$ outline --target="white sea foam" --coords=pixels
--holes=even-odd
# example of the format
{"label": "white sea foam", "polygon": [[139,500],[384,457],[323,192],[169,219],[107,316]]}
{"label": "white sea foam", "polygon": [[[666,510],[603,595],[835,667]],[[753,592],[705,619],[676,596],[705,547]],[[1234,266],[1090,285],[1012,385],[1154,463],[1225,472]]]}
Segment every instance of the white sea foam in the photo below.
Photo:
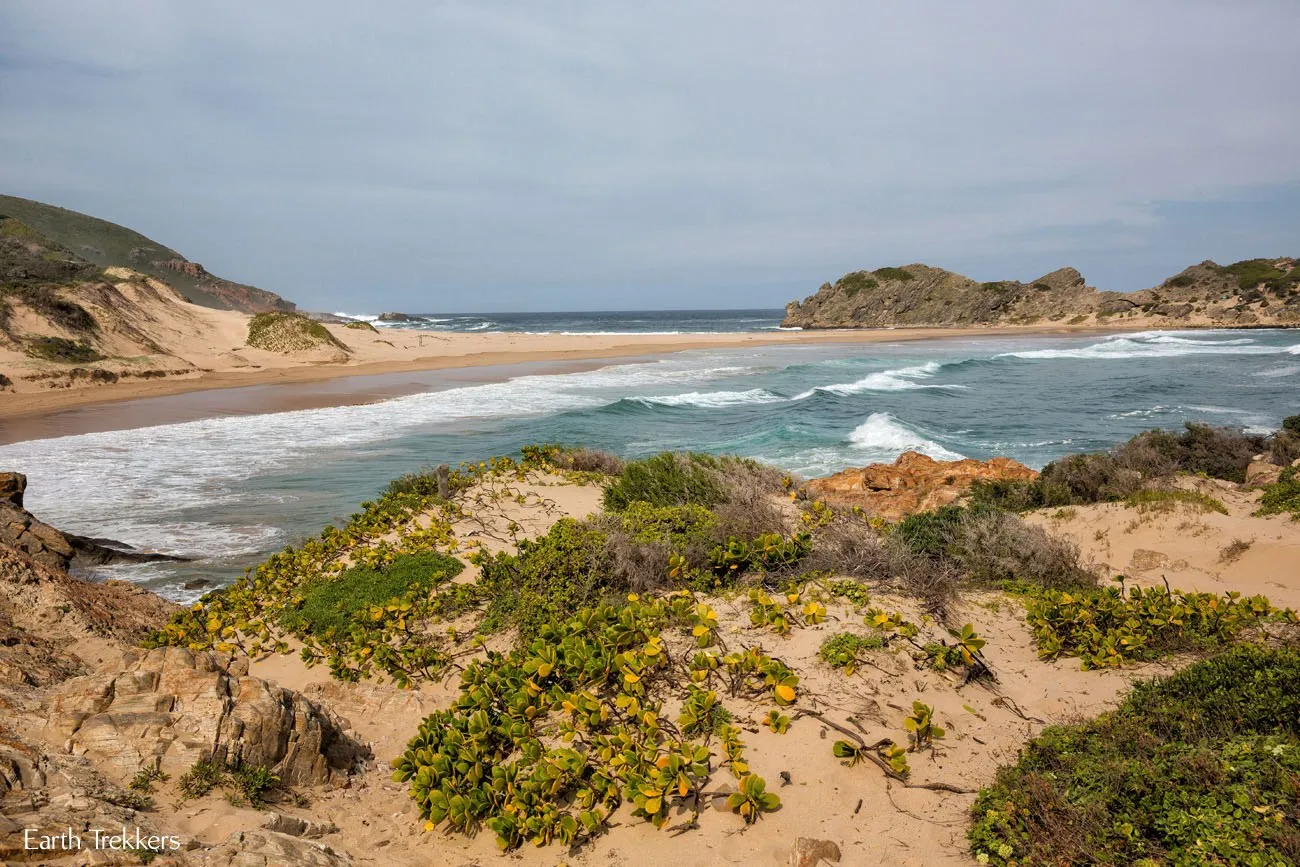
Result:
{"label": "white sea foam", "polygon": [[622,364],[574,374],[526,376],[507,381],[404,396],[377,403],[250,416],[212,418],[178,424],[79,435],[0,446],[0,465],[29,475],[28,506],[43,519],[69,531],[109,537],[152,550],[203,557],[228,557],[263,550],[278,540],[279,531],[252,518],[233,527],[190,519],[187,510],[209,512],[215,506],[253,514],[268,502],[245,483],[248,479],[338,457],[418,431],[474,420],[550,414],[608,404],[626,393],[732,376],[750,369],[732,365],[712,367],[698,359],[676,359],[642,364]]}
{"label": "white sea foam", "polygon": [[1213,335],[1224,332],[1208,332],[1209,337],[1186,337],[1181,335],[1198,332],[1139,332],[1106,338],[1102,342],[1080,347],[1036,349],[1007,352],[994,356],[1000,358],[1008,357],[1024,359],[1078,359],[1119,360],[1131,358],[1151,358],[1206,354],[1239,355],[1265,355],[1300,351],[1300,346],[1291,348],[1261,345],[1252,338],[1213,339]]}
{"label": "white sea foam", "polygon": [[1300,366],[1296,365],[1287,365],[1282,367],[1255,373],[1254,376],[1264,378],[1273,378],[1289,376],[1294,374],[1300,371]]}
{"label": "white sea foam", "polygon": [[682,394],[655,396],[642,396],[631,398],[634,402],[650,405],[699,407],[704,408],[717,408],[753,404],[764,404],[782,402],[787,399],[764,389],[753,389],[745,391],[691,392]]}
{"label": "white sea foam", "polygon": [[875,391],[900,391],[922,389],[959,389],[965,386],[950,384],[931,384],[920,381],[933,377],[942,367],[942,363],[931,361],[925,364],[875,372],[853,382],[818,386],[796,395],[794,400],[802,400],[821,392],[844,396]]}
{"label": "white sea foam", "polygon": [[905,451],[917,451],[939,460],[958,460],[964,456],[954,452],[933,441],[899,421],[889,413],[873,413],[849,434],[849,440],[855,449],[868,452],[873,460],[892,460]]}

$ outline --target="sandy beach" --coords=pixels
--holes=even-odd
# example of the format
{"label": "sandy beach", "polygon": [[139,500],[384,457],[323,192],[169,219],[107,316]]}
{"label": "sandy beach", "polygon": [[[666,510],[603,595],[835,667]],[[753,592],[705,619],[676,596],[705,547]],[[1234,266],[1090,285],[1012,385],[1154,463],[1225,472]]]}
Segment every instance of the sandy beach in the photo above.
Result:
{"label": "sandy beach", "polygon": [[[678,351],[778,345],[891,343],[922,340],[1027,335],[1070,336],[1140,330],[1151,327],[1149,322],[1126,322],[1121,325],[1017,326],[990,328],[918,328],[679,334],[599,334],[447,333],[393,329],[369,332],[332,325],[328,328],[351,349],[345,360],[313,353],[277,354],[240,346],[248,317],[235,312],[191,309],[190,314],[204,319],[185,344],[171,347],[171,354],[192,363],[196,371],[148,379],[124,379],[111,384],[80,383],[54,389],[19,380],[15,391],[0,395],[0,421],[34,418],[88,406],[221,389],[320,383],[337,379],[468,368],[497,368],[542,362],[565,363],[579,370],[595,362],[642,357],[657,357]],[[368,402],[394,395],[378,378],[373,390],[363,386],[330,393],[277,394],[277,409],[297,409]],[[19,363],[18,358],[6,359],[0,348],[0,362]],[[20,438],[7,431],[2,439]]]}

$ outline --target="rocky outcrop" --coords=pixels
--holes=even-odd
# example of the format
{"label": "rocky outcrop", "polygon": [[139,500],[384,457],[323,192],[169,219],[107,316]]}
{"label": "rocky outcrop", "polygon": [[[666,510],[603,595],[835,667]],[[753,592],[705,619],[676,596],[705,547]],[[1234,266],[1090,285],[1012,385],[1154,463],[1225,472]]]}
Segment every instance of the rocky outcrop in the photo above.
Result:
{"label": "rocky outcrop", "polygon": [[911,326],[956,327],[1040,324],[1094,325],[1131,319],[1178,326],[1300,325],[1300,269],[1292,258],[1248,260],[1224,267],[1209,261],[1190,267],[1156,287],[1132,293],[1100,291],[1086,285],[1080,272],[1065,267],[1026,283],[1015,281],[979,282],[954,272],[921,264],[849,273],[833,284],[824,284],[813,296],[788,304],[783,326],[808,328],[869,328]]}
{"label": "rocky outcrop", "polygon": [[848,469],[831,476],[810,481],[803,487],[807,495],[825,500],[829,503],[860,507],[870,514],[894,521],[917,512],[936,509],[954,502],[978,480],[1016,479],[1023,480],[1035,478],[1038,472],[1009,458],[995,457],[987,461],[968,459],[953,461],[938,461],[916,451],[904,452],[893,464],[872,464],[860,469]]}
{"label": "rocky outcrop", "polygon": [[252,830],[233,833],[226,842],[200,854],[197,862],[208,867],[348,867],[355,862],[349,854],[323,843],[269,830]]}
{"label": "rocky outcrop", "polygon": [[247,674],[246,660],[233,662],[217,653],[192,653],[184,648],[164,648],[128,652],[120,668],[69,680],[52,689],[46,699],[48,731],[70,754],[85,755],[117,777],[128,778],[143,767],[157,767],[169,774],[182,774],[202,758],[271,768],[284,784],[305,786],[326,783],[348,772],[364,755],[364,750],[343,733],[344,723],[302,695]]}
{"label": "rocky outcrop", "polygon": [[185,558],[160,553],[140,551],[127,544],[113,540],[88,537],[65,533],[37,519],[22,506],[27,483],[26,475],[14,472],[0,473],[0,543],[21,551],[37,563],[56,569],[67,569],[72,566],[179,561]]}

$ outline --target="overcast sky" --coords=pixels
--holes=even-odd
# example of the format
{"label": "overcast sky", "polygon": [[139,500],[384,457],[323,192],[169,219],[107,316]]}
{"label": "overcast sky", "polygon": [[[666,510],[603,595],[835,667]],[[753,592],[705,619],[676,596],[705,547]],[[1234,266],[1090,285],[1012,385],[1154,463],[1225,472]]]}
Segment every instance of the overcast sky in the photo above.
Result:
{"label": "overcast sky", "polygon": [[488,2],[267,0],[0,0],[0,190],[87,212],[135,228],[225,276],[281,292],[311,310],[471,311],[779,306],[850,270],[925,261],[982,279],[1028,279],[1069,264],[1101,288],[1142,289],[1196,261],[1300,253],[1300,3],[1295,0],[986,0],[982,2]]}

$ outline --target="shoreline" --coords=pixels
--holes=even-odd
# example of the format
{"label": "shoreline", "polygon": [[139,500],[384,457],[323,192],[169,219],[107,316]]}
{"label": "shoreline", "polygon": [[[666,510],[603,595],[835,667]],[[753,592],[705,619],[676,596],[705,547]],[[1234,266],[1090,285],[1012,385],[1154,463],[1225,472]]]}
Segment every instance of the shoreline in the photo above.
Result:
{"label": "shoreline", "polygon": [[[656,357],[683,351],[757,346],[895,343],[929,340],[1018,336],[1086,336],[1152,330],[1201,330],[1196,328],[1154,329],[1147,322],[1097,326],[1003,326],[979,329],[912,327],[885,329],[837,329],[767,332],[706,333],[677,335],[544,335],[497,332],[462,334],[406,331],[405,335],[435,337],[444,344],[442,354],[344,364],[287,362],[293,366],[211,371],[196,376],[123,382],[101,386],[6,394],[0,407],[0,444],[67,434],[24,434],[20,428],[39,428],[41,421],[85,409],[167,397],[250,388],[326,384],[339,380],[372,378],[378,386],[380,378],[393,375],[555,363],[578,372],[600,362]],[[267,412],[364,404],[425,389],[390,385],[386,388],[324,391],[291,402],[275,401]],[[145,426],[123,422],[94,429],[107,430]],[[9,421],[20,422],[13,434],[5,429]]]}

